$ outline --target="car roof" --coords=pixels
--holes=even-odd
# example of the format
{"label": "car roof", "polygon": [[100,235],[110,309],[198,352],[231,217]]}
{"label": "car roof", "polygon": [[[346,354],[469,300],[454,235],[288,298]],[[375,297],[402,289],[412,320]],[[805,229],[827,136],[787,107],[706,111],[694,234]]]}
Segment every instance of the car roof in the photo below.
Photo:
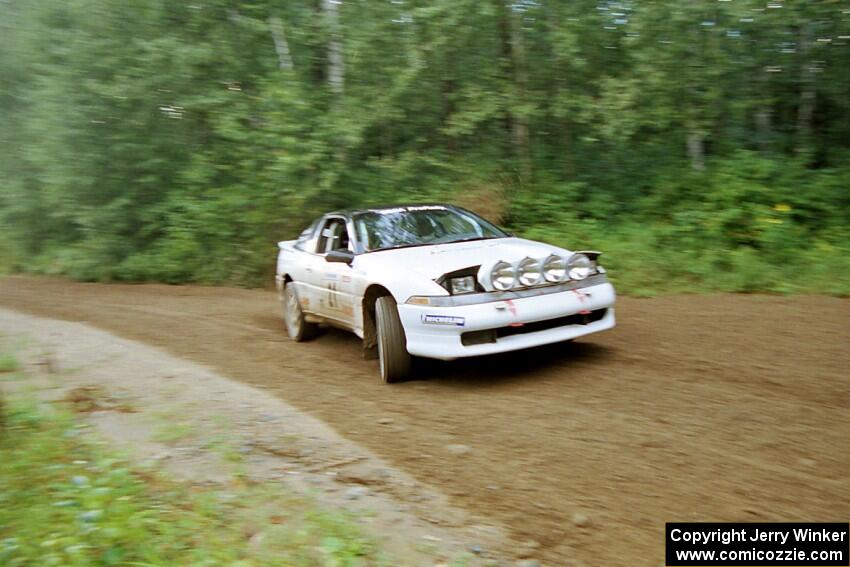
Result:
{"label": "car roof", "polygon": [[336,215],[348,217],[358,214],[370,212],[378,212],[397,209],[408,210],[413,210],[425,207],[452,209],[457,210],[457,206],[445,203],[408,203],[406,204],[401,204],[381,206],[371,207],[355,208],[339,210],[326,213],[322,216]]}

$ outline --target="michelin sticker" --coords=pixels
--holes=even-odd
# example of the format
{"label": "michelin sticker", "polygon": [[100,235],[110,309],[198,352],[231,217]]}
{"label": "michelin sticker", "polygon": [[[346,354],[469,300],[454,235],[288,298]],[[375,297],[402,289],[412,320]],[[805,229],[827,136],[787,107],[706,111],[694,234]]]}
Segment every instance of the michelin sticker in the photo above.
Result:
{"label": "michelin sticker", "polygon": [[440,315],[422,314],[422,322],[426,324],[446,325],[455,326],[465,326],[465,318],[463,317]]}

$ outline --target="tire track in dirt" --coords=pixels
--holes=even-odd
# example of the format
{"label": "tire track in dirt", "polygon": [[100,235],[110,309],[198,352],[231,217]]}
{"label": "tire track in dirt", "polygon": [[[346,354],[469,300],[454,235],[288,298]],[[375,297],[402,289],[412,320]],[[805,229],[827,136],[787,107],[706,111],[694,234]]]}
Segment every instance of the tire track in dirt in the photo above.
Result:
{"label": "tire track in dirt", "polygon": [[[419,379],[391,387],[379,383],[375,361],[363,361],[357,338],[332,330],[311,343],[297,345],[286,340],[278,318],[276,293],[265,291],[190,286],[81,284],[49,279],[13,277],[0,280],[0,304],[50,317],[83,321],[215,367],[227,375],[259,387],[325,420],[345,435],[450,495],[455,503],[504,523],[520,545],[531,540],[540,546],[534,553],[551,565],[588,564],[657,565],[662,562],[664,521],[848,520],[850,506],[850,300],[815,296],[792,297],[721,295],[619,300],[618,329],[571,343],[505,355],[446,363],[427,361],[418,368]],[[445,447],[452,444],[469,445],[470,453],[455,456]],[[391,427],[378,422],[391,417]]]}

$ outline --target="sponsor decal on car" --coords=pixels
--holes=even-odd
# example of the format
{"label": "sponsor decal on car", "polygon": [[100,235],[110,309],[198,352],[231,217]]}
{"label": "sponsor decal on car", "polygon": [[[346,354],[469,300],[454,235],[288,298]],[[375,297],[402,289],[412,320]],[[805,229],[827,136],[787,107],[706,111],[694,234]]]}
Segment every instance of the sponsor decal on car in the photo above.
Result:
{"label": "sponsor decal on car", "polygon": [[578,312],[579,314],[586,315],[592,312],[586,308],[587,299],[590,295],[580,290],[575,289],[570,291],[577,297],[582,305],[583,309]]}
{"label": "sponsor decal on car", "polygon": [[423,323],[428,324],[459,326],[465,326],[465,318],[463,317],[442,315],[424,314],[421,317]]}

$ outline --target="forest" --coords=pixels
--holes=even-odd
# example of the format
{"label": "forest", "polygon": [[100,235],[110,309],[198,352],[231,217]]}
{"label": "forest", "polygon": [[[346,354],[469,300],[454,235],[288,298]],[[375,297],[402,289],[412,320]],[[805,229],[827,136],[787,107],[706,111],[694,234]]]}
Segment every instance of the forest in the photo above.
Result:
{"label": "forest", "polygon": [[405,202],[448,201],[464,205],[520,235],[576,249],[599,249],[619,290],[634,294],[704,291],[850,293],[850,0],[209,0],[0,0],[0,269],[100,281],[162,281],[250,286],[270,285],[277,241],[293,237],[315,216],[331,209]]}

